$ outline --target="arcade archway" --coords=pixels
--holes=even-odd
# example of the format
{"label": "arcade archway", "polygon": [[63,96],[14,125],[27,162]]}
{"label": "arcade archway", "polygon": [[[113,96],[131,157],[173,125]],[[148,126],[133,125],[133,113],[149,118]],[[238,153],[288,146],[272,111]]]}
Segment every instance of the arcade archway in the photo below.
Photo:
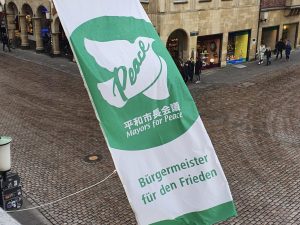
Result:
{"label": "arcade archway", "polygon": [[20,29],[19,22],[18,9],[15,3],[11,2],[10,1],[7,5],[6,10],[7,24],[8,36],[11,41],[12,47],[18,47],[21,43]]}
{"label": "arcade archway", "polygon": [[[19,16],[19,18],[21,33],[21,47],[25,48],[29,48],[31,43],[31,45],[35,45],[34,29],[33,24],[33,13],[32,9],[29,4],[25,4],[22,6],[21,13]],[[35,46],[31,46],[34,48],[35,48]]]}
{"label": "arcade archway", "polygon": [[180,29],[177,29],[171,33],[168,39],[166,46],[169,52],[175,61],[184,61],[188,59],[188,53],[187,49],[188,43],[188,38],[187,34],[184,30]]}
{"label": "arcade archway", "polygon": [[34,30],[36,41],[36,50],[39,51],[43,51],[47,53],[51,54],[52,49],[51,46],[51,22],[49,16],[49,10],[44,6],[42,5],[37,8],[36,16],[34,18]]}

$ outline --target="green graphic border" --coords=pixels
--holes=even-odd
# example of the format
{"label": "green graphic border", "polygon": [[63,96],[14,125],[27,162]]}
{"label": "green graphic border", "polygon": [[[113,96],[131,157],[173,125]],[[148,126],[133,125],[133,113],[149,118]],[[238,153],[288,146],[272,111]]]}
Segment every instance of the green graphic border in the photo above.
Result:
{"label": "green graphic border", "polygon": [[182,216],[178,217],[173,220],[166,220],[158,222],[151,224],[152,225],[209,225],[224,221],[232,217],[238,216],[237,215],[237,214],[233,201],[228,202],[209,209],[202,211],[189,213]]}

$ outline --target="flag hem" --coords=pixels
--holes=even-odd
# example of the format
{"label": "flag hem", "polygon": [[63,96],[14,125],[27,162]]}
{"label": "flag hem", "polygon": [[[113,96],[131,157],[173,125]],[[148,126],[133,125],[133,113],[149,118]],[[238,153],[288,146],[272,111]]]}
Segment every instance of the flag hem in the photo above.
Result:
{"label": "flag hem", "polygon": [[224,203],[220,205],[202,211],[189,213],[178,217],[173,219],[174,220],[166,220],[153,223],[150,225],[209,225],[229,219],[229,218],[237,216],[237,214],[233,201],[229,201],[231,202]]}

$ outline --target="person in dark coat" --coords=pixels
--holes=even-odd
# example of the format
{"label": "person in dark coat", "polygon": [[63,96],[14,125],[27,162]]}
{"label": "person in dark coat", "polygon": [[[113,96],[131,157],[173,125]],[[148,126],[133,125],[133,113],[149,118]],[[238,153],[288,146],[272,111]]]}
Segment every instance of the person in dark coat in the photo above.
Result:
{"label": "person in dark coat", "polygon": [[187,83],[189,76],[190,66],[191,62],[192,61],[188,60],[184,63],[183,73],[184,75],[184,79],[185,83]]}
{"label": "person in dark coat", "polygon": [[3,46],[3,51],[5,51],[5,47],[6,45],[9,51],[10,52],[12,51],[10,49],[8,37],[6,33],[4,33],[2,38]]}
{"label": "person in dark coat", "polygon": [[277,52],[276,57],[277,60],[280,53],[280,59],[282,59],[282,53],[285,48],[285,44],[281,38],[280,41],[277,42],[275,47],[276,49],[276,54]]}
{"label": "person in dark coat", "polygon": [[286,60],[289,61],[290,57],[290,55],[292,48],[289,40],[288,39],[285,49]]}
{"label": "person in dark coat", "polygon": [[267,66],[271,64],[271,59],[270,61],[272,53],[272,52],[270,48],[267,48],[265,52],[265,54],[267,61],[267,65],[266,63]]}
{"label": "person in dark coat", "polygon": [[192,58],[188,61],[190,62],[189,65],[189,78],[190,82],[193,82],[193,78],[194,74],[195,64],[193,58]]}
{"label": "person in dark coat", "polygon": [[202,61],[201,59],[197,57],[195,65],[195,74],[197,78],[196,84],[197,83],[201,82],[200,81],[200,77],[202,70]]}
{"label": "person in dark coat", "polygon": [[49,33],[44,33],[43,40],[44,51],[47,53],[51,53],[51,40],[49,35],[47,34]]}

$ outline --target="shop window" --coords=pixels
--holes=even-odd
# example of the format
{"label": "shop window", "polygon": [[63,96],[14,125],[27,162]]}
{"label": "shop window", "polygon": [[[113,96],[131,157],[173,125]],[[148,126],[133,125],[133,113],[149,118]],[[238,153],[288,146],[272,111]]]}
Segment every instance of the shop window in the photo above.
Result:
{"label": "shop window", "polygon": [[183,3],[188,3],[188,0],[174,0],[174,4]]}
{"label": "shop window", "polygon": [[197,57],[198,57],[202,60],[203,68],[208,68],[220,66],[220,60],[221,44],[221,40],[222,36],[220,35],[212,35],[210,36],[202,36],[198,37],[197,42]]}
{"label": "shop window", "polygon": [[227,49],[227,55],[226,60],[228,64],[232,64],[241,63],[247,61],[248,51],[249,40],[250,36],[250,32],[248,31],[243,31],[241,32],[233,32],[229,34]]}
{"label": "shop window", "polygon": [[33,35],[33,26],[32,19],[31,15],[26,15],[25,20],[26,18],[26,29],[28,34]]}

